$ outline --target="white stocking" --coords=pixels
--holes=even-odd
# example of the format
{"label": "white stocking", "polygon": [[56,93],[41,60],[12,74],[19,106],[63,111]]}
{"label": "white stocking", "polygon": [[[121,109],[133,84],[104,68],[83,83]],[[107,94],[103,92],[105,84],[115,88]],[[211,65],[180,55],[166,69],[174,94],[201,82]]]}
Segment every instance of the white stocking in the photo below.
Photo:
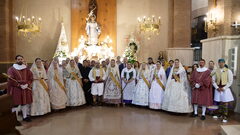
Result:
{"label": "white stocking", "polygon": [[198,105],[196,104],[194,104],[194,114],[197,115],[198,113]]}
{"label": "white stocking", "polygon": [[206,106],[202,106],[202,116],[205,116],[206,110]]}
{"label": "white stocking", "polygon": [[28,105],[23,105],[22,108],[23,119],[27,118],[28,110]]}

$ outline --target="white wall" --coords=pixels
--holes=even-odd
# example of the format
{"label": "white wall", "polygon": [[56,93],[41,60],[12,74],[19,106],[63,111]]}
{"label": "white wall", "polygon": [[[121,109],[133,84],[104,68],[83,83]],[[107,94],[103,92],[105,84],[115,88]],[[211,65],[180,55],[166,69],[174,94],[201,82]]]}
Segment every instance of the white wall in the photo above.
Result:
{"label": "white wall", "polygon": [[208,7],[208,0],[192,0],[192,11],[196,10],[201,8]]}
{"label": "white wall", "polygon": [[[17,36],[16,31],[14,36],[16,47],[16,53],[24,55],[28,62],[33,62],[33,60],[37,57],[43,58],[44,59],[48,59],[52,58],[52,56],[56,48],[56,47],[60,33],[61,25],[61,19],[63,16],[63,20],[65,24],[65,27],[69,44],[70,42],[70,38],[71,30],[70,32],[71,18],[71,4],[70,6],[71,1],[69,0],[13,0],[13,12],[14,16],[19,16],[21,13],[26,14],[26,9],[27,11],[28,16],[33,16],[41,17],[42,19],[42,27],[41,32],[38,37],[34,38],[30,43],[26,40],[25,40],[21,37]],[[14,26],[13,25],[15,31],[16,29],[14,24]]]}
{"label": "white wall", "polygon": [[123,56],[122,55],[127,45],[126,39],[132,32],[136,32],[136,28],[138,27],[137,17],[149,16],[153,15],[157,16],[161,16],[162,20],[161,30],[160,35],[154,37],[153,36],[151,40],[147,40],[146,38],[142,37],[141,39],[140,50],[138,56],[138,60],[141,61],[146,61],[147,57],[151,56],[152,57],[156,60],[158,56],[159,51],[165,51],[165,50],[168,46],[168,16],[169,18],[168,11],[168,0],[117,0],[117,51],[117,55]]}

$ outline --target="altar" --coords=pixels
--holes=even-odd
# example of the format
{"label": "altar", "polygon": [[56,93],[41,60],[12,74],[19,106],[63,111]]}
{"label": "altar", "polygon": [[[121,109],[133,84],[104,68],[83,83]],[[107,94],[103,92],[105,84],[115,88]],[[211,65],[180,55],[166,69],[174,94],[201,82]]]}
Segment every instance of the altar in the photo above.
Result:
{"label": "altar", "polygon": [[[92,59],[99,60],[109,58],[113,58],[116,54],[116,25],[115,27],[116,21],[116,0],[101,0],[101,2],[98,0],[84,0],[80,1],[76,0],[72,2],[72,26],[71,35],[72,33],[71,41],[72,45],[71,46],[71,52],[70,56],[80,56],[80,60],[87,59]],[[114,22],[110,24],[106,22]]]}

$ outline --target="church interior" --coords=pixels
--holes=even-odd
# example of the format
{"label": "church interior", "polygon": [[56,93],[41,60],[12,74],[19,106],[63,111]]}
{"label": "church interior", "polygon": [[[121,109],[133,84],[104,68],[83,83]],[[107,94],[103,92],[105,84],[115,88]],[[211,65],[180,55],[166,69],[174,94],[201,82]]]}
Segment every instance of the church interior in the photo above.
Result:
{"label": "church interior", "polygon": [[[175,134],[184,135],[236,135],[240,134],[240,0],[0,0],[0,131],[0,135],[80,135],[91,135],[95,134],[102,135],[160,135],[171,135]],[[175,67],[177,61],[185,70],[186,81],[190,88],[189,92],[206,87],[197,81],[192,87],[192,76],[194,65],[201,66],[201,62],[205,62],[207,69],[211,61],[214,65],[214,74],[209,75],[212,98],[211,102],[219,109],[221,104],[227,105],[229,118],[226,123],[214,118],[211,109],[208,105],[205,109],[206,117],[194,118],[189,116],[195,111],[195,103],[191,103],[191,113],[182,113],[161,109],[155,110],[147,106],[143,106],[123,104],[125,94],[131,82],[125,82],[124,77],[128,76],[124,69],[128,70],[128,63],[132,64],[132,69],[136,68],[134,63],[138,62],[138,69],[133,72],[138,79],[134,80],[136,89],[141,80],[146,87],[149,96],[147,100],[151,101],[151,92],[154,80],[162,87],[165,96],[170,86],[171,76],[162,83],[155,74],[159,62],[166,76],[172,59]],[[10,90],[13,82],[19,86],[12,86],[23,90],[36,88],[29,83],[26,87],[12,75],[10,70],[18,60],[19,56],[27,69],[37,65],[38,57],[42,62],[47,79],[45,84],[40,81],[43,88],[48,87],[47,93],[50,111],[43,115],[32,115],[30,120],[21,116],[25,112],[20,112],[16,115],[13,109],[16,105],[13,94]],[[88,100],[85,92],[90,92],[91,101],[90,105],[69,106],[66,98],[65,109],[55,110],[52,106],[50,79],[51,65],[54,72],[56,63],[60,69],[66,64],[66,74],[72,77],[70,81],[74,80],[84,93],[88,104]],[[113,87],[122,89],[120,96],[122,105],[115,105],[104,103],[100,105],[95,105],[93,89],[95,83],[99,90],[100,82],[104,85],[104,92]],[[218,69],[222,65],[219,63],[225,63],[224,71],[231,72],[232,79],[223,72],[219,76],[222,77],[227,76],[226,82],[231,80],[231,84],[228,88],[234,100],[228,101],[219,101],[218,105],[214,104],[217,88],[225,82],[222,78],[219,84],[213,81],[218,80]],[[85,71],[80,69],[88,60],[90,65],[94,62],[94,66],[89,69],[93,75],[93,80],[87,75],[86,85],[91,80],[90,88],[84,89]],[[61,89],[68,89],[68,77],[64,77],[64,69],[62,69],[62,85],[55,73],[53,78]],[[102,76],[103,60],[106,64],[106,80],[95,82],[95,79]],[[111,66],[112,61],[116,62],[119,80],[113,77]],[[79,68],[77,74],[70,73],[67,68],[71,66],[71,61]],[[152,81],[148,81],[140,71],[145,70],[144,65],[149,68],[149,75]],[[37,90],[31,90],[33,95],[31,99],[35,103],[38,99],[34,94]],[[174,70],[170,68],[169,72],[177,82]],[[198,107],[199,115],[203,110],[204,106],[200,103]],[[148,66],[150,58],[155,63],[153,67]],[[100,72],[94,70],[100,62]],[[191,100],[195,96],[191,94],[187,97]],[[112,83],[107,86],[109,77]],[[63,93],[69,98],[67,90]],[[129,62],[124,63],[125,57]],[[49,68],[44,68],[47,63]],[[35,80],[33,72],[33,84]],[[19,106],[25,106],[22,102]],[[162,100],[164,105],[165,97]],[[42,102],[47,102],[44,98]],[[183,77],[178,75],[179,79]]]}

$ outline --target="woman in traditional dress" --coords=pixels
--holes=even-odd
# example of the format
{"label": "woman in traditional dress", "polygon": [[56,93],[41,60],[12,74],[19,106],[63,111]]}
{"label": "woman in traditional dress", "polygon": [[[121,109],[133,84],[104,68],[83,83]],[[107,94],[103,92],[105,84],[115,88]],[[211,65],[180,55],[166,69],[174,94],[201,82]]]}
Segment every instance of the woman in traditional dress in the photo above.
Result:
{"label": "woman in traditional dress", "polygon": [[33,74],[33,78],[34,80],[32,84],[32,93],[33,101],[31,105],[31,109],[30,114],[32,116],[36,116],[43,115],[47,113],[51,112],[51,108],[50,103],[48,92],[48,86],[46,82],[47,78],[47,75],[43,63],[42,65],[42,61],[40,58],[36,58],[36,59],[31,68],[32,69],[30,69]]}
{"label": "woman in traditional dress", "polygon": [[62,70],[59,66],[57,61],[52,61],[52,62],[49,68],[48,73],[49,90],[50,100],[51,105],[53,110],[64,109],[66,107],[67,99],[66,93],[66,88],[64,87],[63,78]]}
{"label": "woman in traditional dress", "polygon": [[151,77],[152,81],[151,88],[149,94],[149,108],[152,109],[161,109],[162,107],[162,103],[164,96],[164,91],[166,83],[166,74],[164,68],[162,66],[160,61],[159,60],[156,64],[156,68],[152,71]]}
{"label": "woman in traditional dress", "polygon": [[80,72],[74,60],[70,60],[69,64],[67,65],[66,69],[68,73],[66,77],[66,87],[68,100],[67,101],[67,106],[78,106],[82,105],[86,103],[85,96],[82,87],[82,77]]}
{"label": "woman in traditional dress", "polygon": [[146,63],[142,63],[142,64],[139,71],[138,76],[137,75],[138,82],[136,86],[134,94],[132,103],[136,105],[144,106],[148,106],[149,103],[148,98],[149,100],[149,95],[150,81],[149,83],[150,79],[150,75],[151,77],[150,70],[149,71],[148,67]]}
{"label": "woman in traditional dress", "polygon": [[167,111],[179,113],[189,113],[193,111],[192,105],[191,102],[191,89],[190,85],[188,81],[187,75],[185,70],[181,63],[180,63],[178,59],[176,59],[172,69],[171,70],[167,83],[164,95],[164,101],[163,99],[162,109]]}
{"label": "woman in traditional dress", "polygon": [[135,83],[136,76],[136,72],[134,68],[132,68],[132,64],[131,63],[127,63],[127,67],[122,70],[121,75],[122,80],[123,96],[123,103],[129,104],[133,103],[132,102],[133,95],[135,88],[136,81]]}
{"label": "woman in traditional dress", "polygon": [[121,102],[121,84],[119,70],[117,65],[114,59],[112,59],[110,64],[107,69],[106,75],[107,77],[105,85],[104,96],[103,94],[104,101],[105,103],[114,104],[118,104],[118,106]]}

